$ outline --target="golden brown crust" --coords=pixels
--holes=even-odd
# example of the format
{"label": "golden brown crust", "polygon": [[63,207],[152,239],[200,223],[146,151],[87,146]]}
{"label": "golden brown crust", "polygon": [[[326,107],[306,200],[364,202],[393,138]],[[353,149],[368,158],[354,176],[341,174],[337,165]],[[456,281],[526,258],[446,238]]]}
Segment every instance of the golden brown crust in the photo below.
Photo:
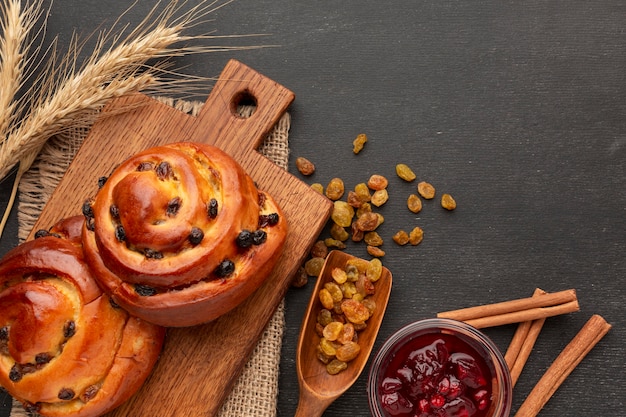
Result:
{"label": "golden brown crust", "polygon": [[[82,235],[87,260],[102,285],[115,301],[133,315],[160,325],[172,327],[189,326],[211,321],[238,305],[265,281],[278,259],[287,234],[287,223],[281,210],[271,197],[258,190],[251,179],[231,157],[213,146],[191,143],[177,143],[149,149],[132,157],[117,167],[94,198]],[[265,241],[243,247],[236,242],[242,230],[264,234]]]}
{"label": "golden brown crust", "polygon": [[[0,383],[13,396],[31,409],[45,416],[96,416],[111,410],[126,400],[138,389],[149,374],[160,353],[165,333],[163,328],[131,317],[121,308],[113,306],[108,296],[101,292],[85,261],[76,234],[84,219],[77,217],[64,222],[49,235],[22,244],[6,254],[0,263],[0,318]],[[127,346],[137,346],[137,340],[141,340],[144,348],[131,350]]]}

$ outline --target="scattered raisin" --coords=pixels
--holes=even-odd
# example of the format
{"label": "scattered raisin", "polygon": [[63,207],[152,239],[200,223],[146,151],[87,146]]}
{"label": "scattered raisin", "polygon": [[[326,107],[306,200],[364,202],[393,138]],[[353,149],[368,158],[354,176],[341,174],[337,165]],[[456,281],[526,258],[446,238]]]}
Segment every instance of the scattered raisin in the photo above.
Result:
{"label": "scattered raisin", "polygon": [[298,269],[291,282],[291,286],[295,288],[301,288],[305,286],[308,282],[308,275],[305,270],[303,266],[302,266],[298,268]]}
{"label": "scattered raisin", "polygon": [[372,212],[367,212],[359,216],[355,222],[357,229],[362,231],[367,232],[375,230],[379,225],[379,219],[378,215]]}
{"label": "scattered raisin", "polygon": [[441,200],[441,206],[447,210],[454,210],[456,207],[456,202],[453,197],[449,194],[443,194]]}
{"label": "scattered raisin", "polygon": [[376,190],[372,196],[371,203],[378,207],[380,207],[381,206],[387,202],[389,197],[386,189],[381,189],[383,190]]}
{"label": "scattered raisin", "polygon": [[400,163],[396,165],[396,172],[398,176],[399,177],[404,180],[408,182],[415,180],[416,176],[415,174],[408,165]]}
{"label": "scattered raisin", "polygon": [[321,271],[325,261],[323,258],[319,257],[315,257],[306,261],[304,267],[306,272],[309,276],[316,277],[320,274]]}
{"label": "scattered raisin", "polygon": [[357,135],[353,142],[353,154],[357,154],[363,149],[365,144],[368,140],[366,134],[362,133]]}
{"label": "scattered raisin", "polygon": [[420,244],[423,239],[423,234],[424,236],[423,230],[419,227],[415,227],[409,234],[409,242],[414,246]]}
{"label": "scattered raisin", "polygon": [[423,181],[418,184],[417,188],[418,192],[422,197],[426,199],[430,199],[434,198],[436,191],[435,193],[435,189],[430,183]]}
{"label": "scattered raisin", "polygon": [[325,245],[329,248],[344,249],[348,246],[342,241],[336,239],[330,238],[326,238],[324,241]]}
{"label": "scattered raisin", "polygon": [[330,229],[330,234],[332,238],[343,242],[347,240],[350,236],[348,232],[347,232],[345,228],[333,222],[333,223]]}
{"label": "scattered raisin", "polygon": [[307,159],[303,157],[297,157],[295,163],[297,168],[299,172],[303,175],[307,176],[312,175],[315,171],[315,166],[312,162]]}
{"label": "scattered raisin", "polygon": [[324,194],[324,192],[323,185],[319,183],[313,183],[312,185],[311,183],[311,188],[316,191],[320,193],[320,194]]}
{"label": "scattered raisin", "polygon": [[375,191],[386,189],[388,185],[388,180],[384,176],[377,174],[373,174],[369,179],[367,183],[367,186],[371,189]]}
{"label": "scattered raisin", "polygon": [[414,194],[410,194],[408,198],[407,199],[407,206],[410,211],[414,213],[418,213],[421,211],[422,207],[422,202],[418,195]]}
{"label": "scattered raisin", "polygon": [[339,200],[343,195],[345,191],[343,179],[338,178],[331,179],[326,188],[326,192],[325,193],[328,198],[334,201]]}
{"label": "scattered raisin", "polygon": [[377,232],[373,231],[369,232],[364,235],[364,240],[367,245],[377,247],[381,246],[383,243],[383,239]]}
{"label": "scattered raisin", "polygon": [[347,227],[351,226],[354,215],[354,208],[347,203],[342,201],[335,201],[333,209],[331,215],[332,220],[340,226],[343,227]]}

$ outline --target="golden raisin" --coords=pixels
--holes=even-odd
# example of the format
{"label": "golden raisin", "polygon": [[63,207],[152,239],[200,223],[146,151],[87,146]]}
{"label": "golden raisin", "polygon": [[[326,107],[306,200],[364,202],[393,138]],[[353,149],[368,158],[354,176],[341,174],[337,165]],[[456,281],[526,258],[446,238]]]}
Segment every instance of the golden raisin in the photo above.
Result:
{"label": "golden raisin", "polygon": [[305,268],[306,273],[310,276],[318,276],[320,273],[322,269],[325,259],[317,256],[306,261],[304,266]]}
{"label": "golden raisin", "polygon": [[324,327],[333,321],[332,316],[332,314],[329,309],[328,309],[322,308],[324,309],[321,309],[317,316],[317,323]]}
{"label": "golden raisin", "polygon": [[353,152],[354,154],[358,154],[363,148],[368,139],[367,138],[366,134],[362,133],[357,135],[353,142]]}
{"label": "golden raisin", "polygon": [[301,174],[307,176],[312,175],[315,171],[315,167],[313,163],[307,159],[303,157],[298,157],[295,162],[296,166],[296,167]]}
{"label": "golden raisin", "polygon": [[323,352],[327,355],[332,357],[335,356],[337,347],[341,346],[340,345],[336,343],[325,338],[321,338],[319,345],[322,351]]}
{"label": "golden raisin", "polygon": [[356,358],[360,351],[360,347],[358,343],[350,341],[340,346],[336,350],[336,358],[343,362],[349,362]]}
{"label": "golden raisin", "polygon": [[344,326],[341,322],[333,321],[324,327],[323,332],[323,336],[326,340],[331,341],[336,341],[339,337],[343,331]]}
{"label": "golden raisin", "polygon": [[346,200],[348,204],[357,209],[362,205],[362,201],[358,198],[358,196],[354,191],[350,190],[349,192],[348,190],[348,195]]}
{"label": "golden raisin", "polygon": [[345,241],[349,238],[349,234],[344,227],[341,226],[336,223],[333,222],[333,223],[330,229],[330,234],[332,238],[341,241]]}
{"label": "golden raisin", "polygon": [[291,286],[295,288],[300,288],[305,286],[308,282],[308,275],[306,272],[305,268],[302,266],[298,268],[298,269],[291,282]]}
{"label": "golden raisin", "polygon": [[456,207],[456,202],[453,197],[449,194],[443,194],[441,200],[441,206],[446,209],[451,211],[455,209]]}
{"label": "golden raisin", "polygon": [[357,218],[355,222],[357,229],[362,231],[367,232],[375,230],[379,225],[379,218],[376,213],[370,212],[366,212]]}
{"label": "golden raisin", "polygon": [[370,316],[375,312],[376,308],[376,303],[374,299],[370,297],[366,297],[362,302],[362,303],[370,312]]}
{"label": "golden raisin", "polygon": [[316,191],[320,193],[320,194],[324,194],[324,190],[322,184],[318,183],[313,183],[312,185],[311,183],[311,188]]}
{"label": "golden raisin", "polygon": [[366,183],[360,183],[355,186],[354,191],[359,200],[363,203],[369,202],[371,200],[371,196],[369,188]]}
{"label": "golden raisin", "polygon": [[332,269],[331,274],[332,277],[334,281],[338,284],[344,284],[347,280],[347,275],[346,270],[338,267],[336,267]]}
{"label": "golden raisin", "polygon": [[347,363],[334,358],[331,362],[326,365],[327,372],[331,375],[335,375],[347,369]]}
{"label": "golden raisin", "polygon": [[373,190],[377,191],[382,190],[387,188],[388,184],[388,180],[383,176],[378,174],[373,174],[369,179],[367,183],[368,187]]}
{"label": "golden raisin", "polygon": [[325,283],[324,287],[330,294],[332,298],[335,303],[339,302],[343,300],[343,294],[341,290],[341,289],[337,283],[330,281],[332,282],[329,282]]}
{"label": "golden raisin", "polygon": [[339,200],[343,195],[345,190],[343,180],[338,178],[331,179],[326,188],[326,196],[330,199],[334,201]]}
{"label": "golden raisin", "polygon": [[383,243],[383,239],[377,232],[373,231],[369,232],[364,235],[364,240],[366,244],[371,246],[378,247],[382,245]]}
{"label": "golden raisin", "polygon": [[359,273],[365,273],[369,265],[369,261],[359,258],[352,258],[347,261],[347,265],[346,268],[350,267],[352,265],[356,267]]}
{"label": "golden raisin", "polygon": [[417,188],[418,192],[422,197],[426,199],[430,199],[434,198],[435,194],[435,189],[430,183],[423,181],[418,184]]}
{"label": "golden raisin", "polygon": [[396,172],[399,177],[404,180],[408,182],[415,180],[416,176],[415,174],[408,165],[400,163],[402,164],[396,164]]}
{"label": "golden raisin", "polygon": [[379,207],[386,203],[389,197],[386,189],[381,189],[383,190],[377,190],[373,195],[371,201],[371,203],[378,207]]}
{"label": "golden raisin", "polygon": [[347,342],[354,341],[356,332],[353,324],[348,322],[343,325],[342,331],[341,333],[338,337],[336,341],[342,344],[346,344]]}
{"label": "golden raisin", "polygon": [[420,198],[415,194],[410,194],[407,200],[407,206],[410,211],[414,213],[418,213],[421,211],[422,207],[422,202]]}
{"label": "golden raisin", "polygon": [[318,296],[322,305],[325,309],[331,310],[334,306],[334,301],[332,296],[330,292],[326,288],[322,288],[319,292]]}
{"label": "golden raisin", "polygon": [[372,256],[379,258],[385,256],[385,251],[378,247],[369,245],[366,248],[367,253]]}
{"label": "golden raisin", "polygon": [[311,250],[310,253],[311,257],[325,258],[328,254],[328,248],[324,243],[324,241],[319,240],[313,245]]}
{"label": "golden raisin", "polygon": [[405,231],[401,230],[395,234],[392,238],[398,245],[406,245],[409,241],[409,236]]}
{"label": "golden raisin", "polygon": [[419,227],[415,227],[409,234],[409,241],[413,246],[417,245],[422,242],[423,238],[423,230]]}
{"label": "golden raisin", "polygon": [[344,249],[346,248],[346,244],[339,240],[332,238],[326,238],[324,241],[325,245],[329,248]]}
{"label": "golden raisin", "polygon": [[382,274],[382,263],[379,259],[375,258],[369,262],[369,263],[368,267],[366,271],[366,276],[371,282],[375,282],[379,280]]}
{"label": "golden raisin", "polygon": [[372,210],[371,204],[368,202],[364,203],[362,203],[360,207],[356,210],[356,216],[357,218],[364,214],[364,213],[371,212]]}
{"label": "golden raisin", "polygon": [[354,208],[346,202],[342,201],[335,201],[333,209],[331,215],[332,220],[340,226],[343,227],[350,227],[354,216]]}
{"label": "golden raisin", "polygon": [[363,323],[369,319],[370,314],[368,309],[361,303],[353,299],[342,300],[341,309],[345,316],[347,320],[355,324]]}

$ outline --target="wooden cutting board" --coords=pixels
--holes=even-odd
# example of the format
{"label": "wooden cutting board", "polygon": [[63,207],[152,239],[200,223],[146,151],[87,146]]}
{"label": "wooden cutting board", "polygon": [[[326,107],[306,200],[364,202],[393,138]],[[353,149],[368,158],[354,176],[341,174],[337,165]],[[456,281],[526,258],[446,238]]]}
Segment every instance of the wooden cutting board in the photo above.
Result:
{"label": "wooden cutting board", "polygon": [[[284,250],[275,269],[263,286],[233,311],[208,324],[187,328],[169,329],[163,352],[150,378],[133,398],[113,412],[109,416],[209,416],[216,415],[290,284],[291,279],[330,216],[332,202],[257,152],[258,147],[294,99],[294,93],[233,59],[228,63],[198,116],[190,116],[140,94],[113,101],[94,125],[71,165],[47,204],[33,230],[47,228],[60,219],[81,213],[82,203],[97,192],[97,178],[109,175],[115,166],[137,152],[156,145],[180,141],[194,141],[217,145],[236,159],[263,190],[269,192],[281,206],[288,221],[289,231]],[[237,105],[252,98],[258,107],[249,119],[236,116]]]}

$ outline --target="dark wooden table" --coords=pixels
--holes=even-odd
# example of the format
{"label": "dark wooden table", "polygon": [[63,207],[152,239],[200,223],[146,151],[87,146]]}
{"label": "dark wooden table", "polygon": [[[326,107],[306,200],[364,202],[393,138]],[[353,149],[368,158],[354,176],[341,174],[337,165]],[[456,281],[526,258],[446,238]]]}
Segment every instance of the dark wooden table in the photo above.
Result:
{"label": "dark wooden table", "polygon": [[[519,406],[538,378],[593,313],[598,313],[614,325],[611,331],[569,377],[539,415],[546,416],[624,416],[626,376],[626,320],[624,316],[626,265],[626,3],[611,0],[542,2],[372,1],[295,1],[238,0],[214,13],[213,20],[197,30],[218,34],[263,34],[267,36],[219,41],[231,45],[273,45],[263,49],[198,55],[178,61],[188,73],[216,77],[229,58],[236,58],[294,91],[297,98],[290,111],[292,117],[290,171],[295,173],[294,158],[305,155],[317,165],[317,173],[304,181],[325,183],[340,176],[350,188],[377,172],[389,178],[390,201],[380,209],[386,220],[381,229],[387,253],[383,262],[394,274],[394,291],[378,344],[402,325],[448,309],[529,296],[537,286],[549,291],[576,288],[581,306],[581,312],[548,320],[515,391],[514,410]],[[101,22],[107,27],[126,7],[115,0],[66,0],[52,5],[47,36],[59,34],[62,45],[67,43],[73,29],[86,34]],[[295,367],[295,350],[301,318],[312,286],[289,290],[286,300],[287,320],[280,372],[278,416],[294,415],[298,396]],[[405,199],[415,186],[397,179],[394,168],[400,162],[410,165],[418,176],[457,198],[458,210],[448,213],[431,200],[417,216],[406,210]],[[325,416],[368,415],[365,373],[355,385],[326,411]],[[395,231],[418,225],[425,230],[424,242],[416,247],[398,247],[390,240]],[[514,325],[485,331],[505,350]],[[16,220],[14,215],[0,243],[3,254],[16,243]],[[135,23],[156,2],[143,0],[127,15]],[[353,155],[351,142],[361,132],[370,138],[362,154]],[[348,252],[366,257],[363,245],[349,245]],[[1,200],[6,201],[10,184],[3,182]]]}

